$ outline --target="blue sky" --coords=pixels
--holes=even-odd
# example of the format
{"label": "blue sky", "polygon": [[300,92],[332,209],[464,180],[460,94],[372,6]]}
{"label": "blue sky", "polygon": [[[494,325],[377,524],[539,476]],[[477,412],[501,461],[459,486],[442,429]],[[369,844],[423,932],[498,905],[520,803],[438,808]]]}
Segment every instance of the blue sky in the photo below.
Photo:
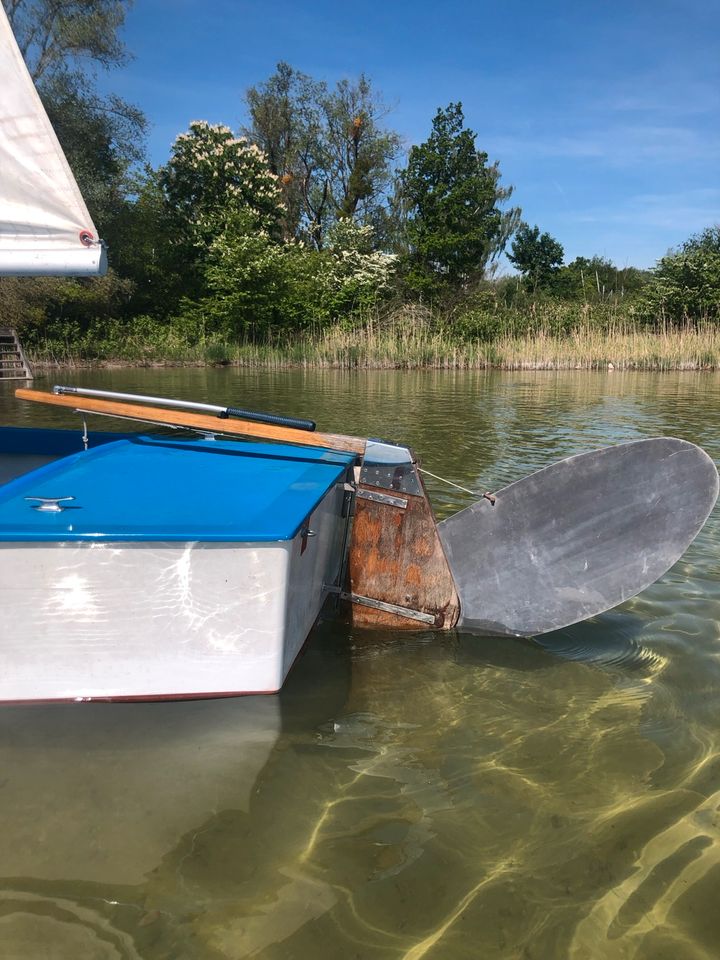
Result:
{"label": "blue sky", "polygon": [[103,84],[141,106],[150,120],[149,153],[154,165],[166,161],[173,138],[195,118],[237,126],[245,120],[243,91],[270,76],[279,59],[328,82],[366,72],[390,109],[387,120],[408,146],[426,139],[437,107],[462,100],[467,123],[478,135],[477,145],[499,163],[504,183],[515,186],[513,201],[523,209],[523,218],[555,236],[564,246],[566,259],[599,254],[621,265],[649,266],[692,233],[720,220],[720,0],[657,0],[546,2],[523,0],[434,0],[367,0],[363,3],[206,0],[137,0],[127,19],[124,38],[135,59],[127,68],[112,73]]}

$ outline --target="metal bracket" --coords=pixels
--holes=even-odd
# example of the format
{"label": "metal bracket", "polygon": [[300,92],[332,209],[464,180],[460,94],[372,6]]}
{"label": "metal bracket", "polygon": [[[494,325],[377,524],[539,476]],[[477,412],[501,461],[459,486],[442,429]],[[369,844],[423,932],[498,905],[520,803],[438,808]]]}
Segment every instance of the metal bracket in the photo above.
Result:
{"label": "metal bracket", "polygon": [[332,594],[338,595],[341,599],[414,620],[434,626],[436,622],[436,616],[417,610],[412,609],[347,592],[332,586],[326,586],[326,590]]}
{"label": "metal bracket", "polygon": [[398,493],[422,496],[423,492],[415,466],[411,463],[398,465],[370,464],[366,461],[361,468],[360,482],[366,486],[376,487]]}
{"label": "metal bracket", "polygon": [[405,510],[408,505],[408,500],[403,498],[393,496],[375,491],[363,489],[358,489],[356,496],[360,498],[399,508]]}

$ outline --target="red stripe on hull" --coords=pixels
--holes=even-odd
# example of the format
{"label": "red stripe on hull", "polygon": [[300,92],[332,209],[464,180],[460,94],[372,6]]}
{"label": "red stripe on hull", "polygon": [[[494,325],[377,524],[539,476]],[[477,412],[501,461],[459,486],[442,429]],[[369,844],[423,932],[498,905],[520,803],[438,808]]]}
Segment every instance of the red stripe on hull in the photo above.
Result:
{"label": "red stripe on hull", "polygon": [[181,693],[125,695],[78,697],[24,699],[0,699],[0,706],[63,703],[105,703],[128,702],[150,702],[217,699],[250,696],[268,696],[277,694],[279,689],[274,690],[203,692]]}

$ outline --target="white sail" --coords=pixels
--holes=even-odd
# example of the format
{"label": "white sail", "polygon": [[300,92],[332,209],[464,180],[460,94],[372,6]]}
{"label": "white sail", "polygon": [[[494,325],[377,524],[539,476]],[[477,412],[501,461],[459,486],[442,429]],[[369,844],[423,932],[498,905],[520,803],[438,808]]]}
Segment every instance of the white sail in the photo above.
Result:
{"label": "white sail", "polygon": [[80,192],[21,55],[5,12],[0,3],[0,197],[0,275],[95,275],[104,273],[106,268],[104,249]]}

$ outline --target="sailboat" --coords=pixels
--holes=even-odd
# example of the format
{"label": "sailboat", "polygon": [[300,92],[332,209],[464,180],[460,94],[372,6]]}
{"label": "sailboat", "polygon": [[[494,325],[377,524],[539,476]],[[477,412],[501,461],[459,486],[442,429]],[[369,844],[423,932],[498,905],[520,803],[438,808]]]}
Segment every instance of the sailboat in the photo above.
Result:
{"label": "sailboat", "polygon": [[[4,615],[0,647],[0,702],[138,700],[216,697],[278,691],[326,604],[341,605],[355,624],[395,629],[464,630],[487,635],[534,636],[598,615],[642,591],[675,563],[700,531],[718,496],[718,472],[706,452],[685,440],[663,437],[627,443],[571,457],[483,498],[441,523],[436,522],[414,452],[398,444],[318,431],[315,422],[229,407],[57,385],[52,391],[16,390],[17,399],[75,411],[78,430],[0,428],[0,604]],[[0,43],[10,52],[0,70],[9,110],[0,123],[0,273],[90,275],[104,270],[104,250],[2,13]],[[111,417],[142,426],[143,432],[114,433],[87,429],[90,417]]]}

